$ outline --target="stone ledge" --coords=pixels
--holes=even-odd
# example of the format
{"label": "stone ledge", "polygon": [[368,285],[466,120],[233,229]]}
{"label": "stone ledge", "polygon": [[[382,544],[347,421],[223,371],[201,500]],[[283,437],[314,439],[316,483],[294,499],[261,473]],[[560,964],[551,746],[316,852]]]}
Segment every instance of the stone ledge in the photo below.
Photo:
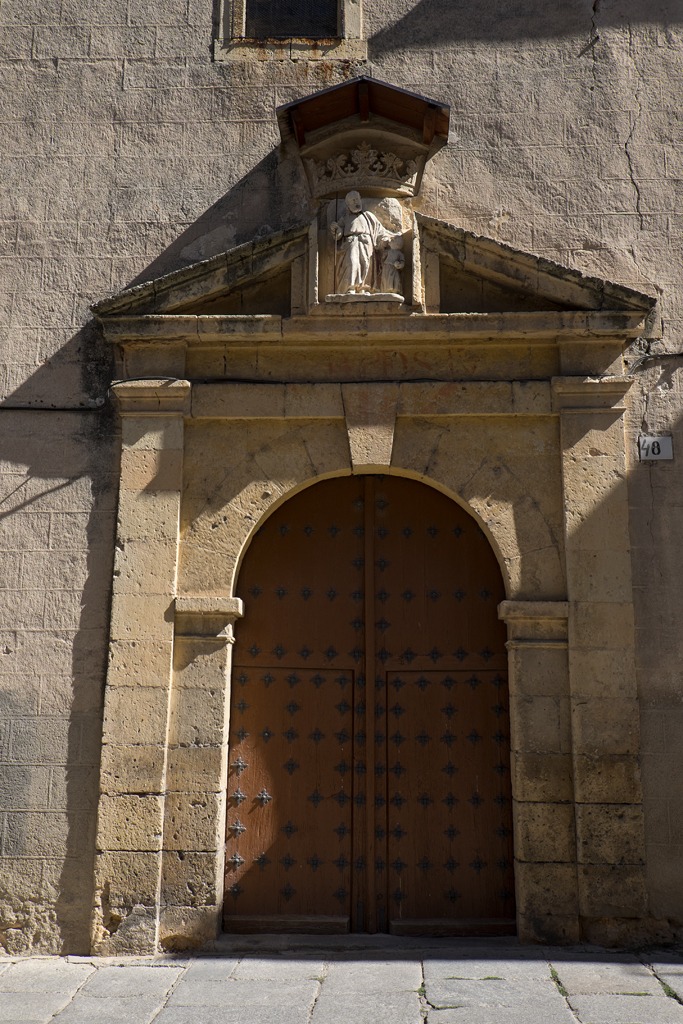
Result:
{"label": "stone ledge", "polygon": [[214,41],[214,61],[237,61],[260,64],[265,61],[284,61],[291,60],[302,61],[339,60],[350,61],[367,60],[367,41],[358,39],[310,40],[294,37],[290,39],[265,41],[238,39],[225,42],[218,39]]}
{"label": "stone ledge", "polygon": [[508,623],[508,640],[506,644],[507,649],[528,646],[559,647],[563,648],[567,646],[569,605],[568,601],[523,601],[505,600],[498,605],[498,617]]}
{"label": "stone ledge", "polygon": [[190,411],[191,383],[184,379],[152,378],[153,379],[120,381],[112,385],[111,391],[118,403],[121,414],[137,415],[141,414],[162,415],[182,414]]}
{"label": "stone ledge", "polygon": [[242,599],[215,595],[187,595],[175,597],[175,630],[177,635],[187,637],[200,637],[208,639],[218,639],[230,643],[234,642],[232,628],[235,621],[243,616],[243,604]]}
{"label": "stone ledge", "polygon": [[553,406],[553,411],[573,413],[622,411],[625,407],[622,401],[633,382],[633,378],[616,376],[594,377],[567,376],[552,378],[551,382]]}
{"label": "stone ledge", "polygon": [[203,346],[213,342],[274,344],[326,348],[342,345],[345,349],[400,345],[429,342],[444,344],[474,344],[484,342],[505,346],[524,344],[579,342],[602,344],[606,338],[619,341],[643,335],[644,315],[638,312],[606,311],[541,311],[498,313],[418,313],[405,306],[392,315],[356,315],[354,302],[348,311],[332,315],[328,306],[322,307],[320,314],[286,317],[263,314],[241,315],[152,313],[135,315],[122,313],[102,320],[107,341],[123,344],[165,340]]}

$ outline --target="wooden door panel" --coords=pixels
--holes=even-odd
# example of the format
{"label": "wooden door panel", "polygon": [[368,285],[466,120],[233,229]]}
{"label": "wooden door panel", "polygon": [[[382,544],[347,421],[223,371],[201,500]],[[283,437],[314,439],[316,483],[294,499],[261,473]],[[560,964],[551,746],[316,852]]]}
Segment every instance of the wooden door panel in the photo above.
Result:
{"label": "wooden door panel", "polygon": [[349,917],[353,789],[353,673],[315,669],[294,671],[271,668],[238,672],[233,712],[235,717],[229,766],[226,876],[228,904],[236,915],[258,916],[266,906],[272,915]]}
{"label": "wooden door panel", "polygon": [[387,882],[390,920],[406,925],[410,919],[453,920],[513,917],[512,838],[510,823],[511,802],[506,730],[500,726],[500,717],[507,715],[502,674],[491,672],[402,672],[387,674],[387,734],[389,749],[387,768]]}
{"label": "wooden door panel", "polygon": [[362,480],[339,479],[292,498],[276,511],[253,539],[240,575],[238,592],[245,602],[245,619],[237,626],[232,678],[226,860],[226,928],[315,929],[315,920],[326,930],[348,929],[352,905],[352,858],[354,810],[363,799],[364,781],[355,768],[364,760],[363,735],[357,737],[355,704],[364,658],[364,508]]}
{"label": "wooden door panel", "polygon": [[375,517],[374,540],[375,591],[377,615],[375,619],[377,658],[385,669],[398,666],[415,669],[490,668],[506,671],[505,628],[497,616],[497,605],[505,598],[500,571],[489,542],[473,518],[450,499],[435,490],[401,478],[384,477],[376,484],[374,497]]}
{"label": "wooden door panel", "polygon": [[251,543],[239,576],[238,594],[244,601],[245,615],[236,628],[235,662],[241,667],[276,664],[292,668],[320,665],[328,668],[350,664],[357,669],[364,662],[364,492],[362,478],[341,478],[324,482],[289,499],[263,525]]}

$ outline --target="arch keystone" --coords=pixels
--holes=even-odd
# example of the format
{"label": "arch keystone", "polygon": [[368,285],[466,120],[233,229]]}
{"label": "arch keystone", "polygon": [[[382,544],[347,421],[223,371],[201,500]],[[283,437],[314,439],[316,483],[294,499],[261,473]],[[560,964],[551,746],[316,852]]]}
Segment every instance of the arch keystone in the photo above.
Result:
{"label": "arch keystone", "polygon": [[391,465],[399,392],[399,384],[343,384],[342,397],[351,461],[353,469],[372,466],[387,467]]}

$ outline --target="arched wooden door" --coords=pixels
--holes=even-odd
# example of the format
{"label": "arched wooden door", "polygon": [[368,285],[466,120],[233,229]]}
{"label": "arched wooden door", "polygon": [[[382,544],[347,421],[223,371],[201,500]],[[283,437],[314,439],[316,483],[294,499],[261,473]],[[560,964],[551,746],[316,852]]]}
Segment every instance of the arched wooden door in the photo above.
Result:
{"label": "arched wooden door", "polygon": [[240,572],[238,594],[244,600],[245,616],[237,628],[232,677],[226,873],[225,925],[228,930],[337,930],[484,934],[513,932],[514,922],[508,704],[504,628],[497,618],[497,605],[504,596],[500,571],[487,539],[472,517],[442,494],[419,482],[395,477],[361,476],[322,481],[284,503],[255,535]]}

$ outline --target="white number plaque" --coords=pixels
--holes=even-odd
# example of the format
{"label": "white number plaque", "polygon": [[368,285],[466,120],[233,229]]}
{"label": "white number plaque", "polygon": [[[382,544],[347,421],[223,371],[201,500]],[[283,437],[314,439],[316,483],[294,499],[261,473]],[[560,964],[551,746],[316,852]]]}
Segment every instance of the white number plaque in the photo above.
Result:
{"label": "white number plaque", "polygon": [[657,436],[649,435],[640,435],[638,440],[640,461],[669,460],[673,460],[673,443],[671,435],[661,435]]}

